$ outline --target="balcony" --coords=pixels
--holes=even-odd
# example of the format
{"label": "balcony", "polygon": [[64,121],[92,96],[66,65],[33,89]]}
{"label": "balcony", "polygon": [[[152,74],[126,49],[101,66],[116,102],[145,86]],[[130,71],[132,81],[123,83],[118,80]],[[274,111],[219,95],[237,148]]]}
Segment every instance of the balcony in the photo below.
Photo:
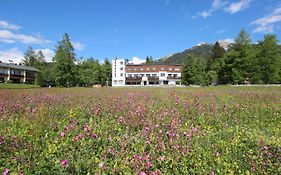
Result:
{"label": "balcony", "polygon": [[142,77],[140,76],[133,76],[131,77],[126,77],[126,82],[141,82],[142,81]]}
{"label": "balcony", "polygon": [[181,79],[181,77],[177,76],[167,76],[167,79]]}
{"label": "balcony", "polygon": [[16,74],[11,74],[10,77],[12,78],[19,79],[24,78],[24,75]]}
{"label": "balcony", "polygon": [[157,76],[149,76],[148,79],[149,82],[154,82],[159,81],[159,77]]}
{"label": "balcony", "polygon": [[0,77],[8,77],[8,74],[2,73],[0,73]]}

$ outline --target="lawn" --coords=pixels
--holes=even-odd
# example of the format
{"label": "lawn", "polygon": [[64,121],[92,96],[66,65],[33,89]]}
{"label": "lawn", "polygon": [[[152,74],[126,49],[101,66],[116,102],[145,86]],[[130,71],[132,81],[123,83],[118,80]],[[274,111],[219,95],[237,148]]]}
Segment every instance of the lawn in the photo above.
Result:
{"label": "lawn", "polygon": [[281,87],[233,87],[223,86],[221,87],[189,88],[78,88],[25,89],[23,90],[11,89],[0,90],[0,173],[7,174],[145,174],[157,175],[164,174],[281,174]]}
{"label": "lawn", "polygon": [[40,88],[40,87],[39,85],[29,84],[21,84],[5,83],[0,83],[0,89],[27,89],[36,88]]}

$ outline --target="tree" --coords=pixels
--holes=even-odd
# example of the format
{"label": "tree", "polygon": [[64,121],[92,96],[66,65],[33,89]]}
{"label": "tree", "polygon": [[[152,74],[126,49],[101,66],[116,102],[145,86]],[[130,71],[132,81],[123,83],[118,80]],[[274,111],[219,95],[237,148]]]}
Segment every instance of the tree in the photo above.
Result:
{"label": "tree", "polygon": [[112,66],[108,59],[107,58],[104,60],[104,64],[102,65],[101,66],[101,84],[104,85],[109,86],[111,85],[112,73]]}
{"label": "tree", "polygon": [[275,35],[268,34],[264,36],[264,40],[259,42],[257,46],[257,50],[255,59],[253,62],[255,65],[255,71],[253,75],[253,79],[255,83],[267,83],[265,84],[272,83],[280,83],[281,60],[280,49],[278,45],[278,41]]}
{"label": "tree", "polygon": [[249,36],[245,30],[241,29],[241,30],[236,39],[235,38],[235,43],[233,49],[226,55],[224,67],[219,71],[218,79],[220,84],[238,84],[243,83],[247,81],[251,78],[252,65],[251,62],[253,58],[253,52],[254,54],[251,44],[251,40]]}
{"label": "tree", "polygon": [[37,61],[40,62],[45,62],[45,57],[42,51],[40,50],[39,50],[36,55]]}
{"label": "tree", "polygon": [[78,69],[79,79],[79,84],[86,87],[101,83],[101,68],[99,63],[98,60],[94,60],[93,58],[89,58],[81,64],[80,64]]}
{"label": "tree", "polygon": [[147,56],[146,59],[146,64],[150,64],[154,62],[152,56]]}
{"label": "tree", "polygon": [[216,61],[217,60],[223,58],[226,52],[224,48],[220,46],[218,42],[217,41],[213,47],[210,57],[208,58],[207,65],[207,71],[213,70],[214,71],[218,71],[213,69],[212,70],[212,66]]}
{"label": "tree", "polygon": [[183,84],[190,85],[190,84],[197,85],[205,85],[206,83],[205,79],[206,75],[205,71],[206,69],[206,65],[205,61],[201,58],[198,58],[192,55],[188,55],[187,61],[185,63],[183,67]]}
{"label": "tree", "polygon": [[76,82],[76,75],[77,75],[75,62],[74,64],[75,58],[74,49],[72,45],[68,34],[63,34],[63,39],[59,42],[58,43],[58,47],[57,45],[55,55],[53,59],[55,62],[55,70],[54,70],[56,77],[56,84],[60,86],[68,87],[70,86],[74,86]]}
{"label": "tree", "polygon": [[31,46],[30,46],[24,54],[24,57],[23,64],[27,66],[32,66],[30,67],[34,66],[34,65],[37,61],[37,56],[35,52]]}

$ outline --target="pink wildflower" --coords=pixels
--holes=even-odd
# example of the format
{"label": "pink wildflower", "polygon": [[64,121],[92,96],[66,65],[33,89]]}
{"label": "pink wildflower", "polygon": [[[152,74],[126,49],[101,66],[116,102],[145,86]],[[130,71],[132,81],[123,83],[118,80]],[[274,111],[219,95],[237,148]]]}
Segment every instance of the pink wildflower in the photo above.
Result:
{"label": "pink wildflower", "polygon": [[61,165],[63,166],[67,166],[68,162],[68,160],[66,159],[62,160],[61,161]]}
{"label": "pink wildflower", "polygon": [[64,131],[63,133],[62,131],[60,134],[61,137],[64,137],[65,135]]}
{"label": "pink wildflower", "polygon": [[6,168],[3,172],[2,175],[8,175],[10,172],[10,170]]}

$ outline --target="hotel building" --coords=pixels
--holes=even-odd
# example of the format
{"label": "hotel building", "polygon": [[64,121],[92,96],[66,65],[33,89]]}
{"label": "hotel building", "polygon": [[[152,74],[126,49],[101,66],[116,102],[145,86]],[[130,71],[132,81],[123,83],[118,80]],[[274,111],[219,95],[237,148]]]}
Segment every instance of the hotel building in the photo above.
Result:
{"label": "hotel building", "polygon": [[5,81],[10,81],[14,83],[26,83],[33,84],[35,81],[36,75],[39,70],[35,68],[22,65],[18,65],[10,63],[6,63],[0,62],[0,83],[7,82]]}
{"label": "hotel building", "polygon": [[158,85],[177,85],[181,84],[181,75],[182,69],[181,65],[163,64],[132,64],[128,63],[125,59],[120,59],[114,58],[112,61],[112,86],[117,86],[136,85],[149,86],[149,85],[153,86]]}

